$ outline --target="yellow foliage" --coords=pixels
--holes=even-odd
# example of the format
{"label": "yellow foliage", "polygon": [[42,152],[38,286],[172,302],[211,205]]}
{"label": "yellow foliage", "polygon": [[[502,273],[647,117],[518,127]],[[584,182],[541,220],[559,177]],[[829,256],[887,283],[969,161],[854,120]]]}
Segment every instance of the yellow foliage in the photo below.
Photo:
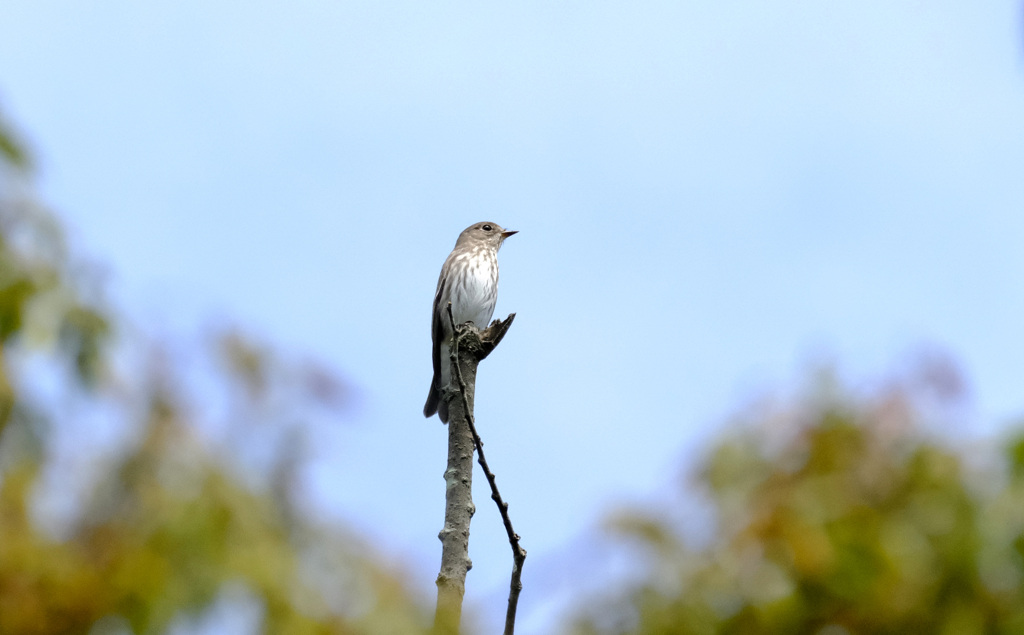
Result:
{"label": "yellow foliage", "polygon": [[710,454],[699,475],[698,486],[707,493],[719,524],[713,542],[702,548],[685,547],[686,526],[642,512],[620,515],[612,526],[614,534],[649,553],[646,581],[590,605],[577,619],[571,632],[656,634],[731,633],[747,635],[805,633],[1024,633],[1024,436],[1009,442],[1005,462],[998,455],[972,473],[959,453],[926,433],[922,404],[932,398],[898,384],[879,397],[850,398],[845,402],[812,398],[784,412],[764,411],[763,421],[744,427],[721,442]]}
{"label": "yellow foliage", "polygon": [[[242,590],[259,604],[264,633],[421,633],[428,619],[395,573],[376,563],[366,543],[341,527],[316,524],[296,510],[288,489],[302,460],[286,445],[260,467],[273,477],[269,486],[256,486],[244,477],[245,468],[203,440],[191,406],[206,397],[184,392],[183,369],[158,344],[139,334],[114,341],[115,316],[82,281],[89,270],[69,257],[58,223],[25,194],[27,157],[0,124],[0,634],[65,634],[126,627],[136,633],[162,633],[178,621],[202,616],[228,590]],[[236,410],[228,418],[238,430],[227,431],[242,444],[287,425],[292,439],[308,432],[294,417],[311,406],[344,406],[341,384],[319,365],[292,366],[261,345],[230,330],[205,347],[214,370],[203,389],[220,394]],[[57,538],[37,526],[32,516],[44,470],[54,468],[48,446],[56,428],[87,435],[77,424],[73,403],[83,398],[128,421],[137,441],[102,465],[102,475],[88,493],[70,527]],[[63,382],[63,396],[55,403],[37,404],[23,388],[32,378],[25,364],[11,363],[12,356],[38,359]],[[110,358],[132,348],[138,365],[116,375]],[[284,406],[281,410],[260,407],[271,397]],[[287,422],[274,412],[289,412]]]}

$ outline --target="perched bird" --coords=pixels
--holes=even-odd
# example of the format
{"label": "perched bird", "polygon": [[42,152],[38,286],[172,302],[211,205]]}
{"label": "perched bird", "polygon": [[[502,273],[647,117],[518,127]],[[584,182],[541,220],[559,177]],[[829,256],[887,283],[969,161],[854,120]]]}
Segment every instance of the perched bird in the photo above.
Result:
{"label": "perched bird", "polygon": [[446,307],[450,301],[455,325],[471,322],[479,329],[487,328],[496,305],[498,282],[497,254],[505,239],[518,232],[505,230],[494,222],[479,222],[465,229],[459,236],[454,248],[442,266],[433,303],[432,322],[432,343],[433,377],[423,413],[428,418],[437,413],[442,422],[448,423],[448,405],[442,398],[442,392],[451,380],[449,352],[453,334]]}

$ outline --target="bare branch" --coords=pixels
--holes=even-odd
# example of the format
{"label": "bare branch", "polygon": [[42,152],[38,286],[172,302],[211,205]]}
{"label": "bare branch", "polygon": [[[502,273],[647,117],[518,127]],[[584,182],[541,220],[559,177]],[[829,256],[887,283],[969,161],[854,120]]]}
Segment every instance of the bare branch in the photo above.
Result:
{"label": "bare branch", "polygon": [[[489,468],[483,449],[483,443],[477,431],[468,396],[469,391],[458,364],[452,364],[455,369],[467,423],[475,445],[479,463],[488,481],[492,492],[491,497],[496,503],[508,536],[513,555],[513,565],[504,634],[513,635],[519,595],[522,589],[521,577],[522,569],[527,553],[520,543],[520,536],[514,531],[508,511],[508,503],[503,500],[496,484],[496,478]],[[504,321],[496,320],[478,336],[479,350],[476,357],[477,361],[484,359],[501,341],[510,327],[515,317],[513,312]],[[465,337],[474,332],[464,328],[460,331],[455,326],[449,302],[448,315],[455,336],[452,351],[453,356],[457,356],[460,342]]]}
{"label": "bare branch", "polygon": [[[446,501],[444,526],[438,536],[443,545],[440,571],[436,581],[438,592],[434,628],[434,633],[441,635],[457,634],[459,630],[466,575],[472,564],[468,554],[470,522],[475,510],[472,498],[472,462],[474,442],[468,422],[467,413],[471,412],[477,362],[471,357],[466,357],[468,382],[463,382],[456,337],[450,350],[450,362],[460,378],[461,400],[453,399],[454,391],[444,388],[442,396],[449,404],[449,436],[447,468],[444,474],[446,485]],[[447,309],[451,320],[451,303]]]}

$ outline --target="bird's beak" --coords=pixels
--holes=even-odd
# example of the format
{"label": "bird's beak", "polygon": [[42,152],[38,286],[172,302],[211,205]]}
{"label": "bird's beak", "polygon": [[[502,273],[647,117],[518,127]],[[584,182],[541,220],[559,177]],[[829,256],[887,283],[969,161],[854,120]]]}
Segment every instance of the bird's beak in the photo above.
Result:
{"label": "bird's beak", "polygon": [[507,230],[502,232],[502,238],[505,239],[519,232],[517,231],[519,230]]}

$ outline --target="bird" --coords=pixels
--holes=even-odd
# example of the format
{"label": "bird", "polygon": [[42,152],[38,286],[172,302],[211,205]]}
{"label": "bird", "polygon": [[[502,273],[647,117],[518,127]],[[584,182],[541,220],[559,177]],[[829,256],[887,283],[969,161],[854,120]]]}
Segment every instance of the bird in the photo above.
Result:
{"label": "bird", "polygon": [[452,317],[456,325],[471,322],[480,329],[487,328],[496,304],[499,272],[497,254],[504,241],[518,232],[505,229],[493,222],[484,221],[473,224],[461,232],[452,251],[443,264],[434,296],[431,327],[433,375],[423,413],[427,419],[436,413],[443,423],[448,423],[448,404],[443,398],[443,392],[451,380],[449,351],[453,335],[447,312],[448,302],[452,307]]}

